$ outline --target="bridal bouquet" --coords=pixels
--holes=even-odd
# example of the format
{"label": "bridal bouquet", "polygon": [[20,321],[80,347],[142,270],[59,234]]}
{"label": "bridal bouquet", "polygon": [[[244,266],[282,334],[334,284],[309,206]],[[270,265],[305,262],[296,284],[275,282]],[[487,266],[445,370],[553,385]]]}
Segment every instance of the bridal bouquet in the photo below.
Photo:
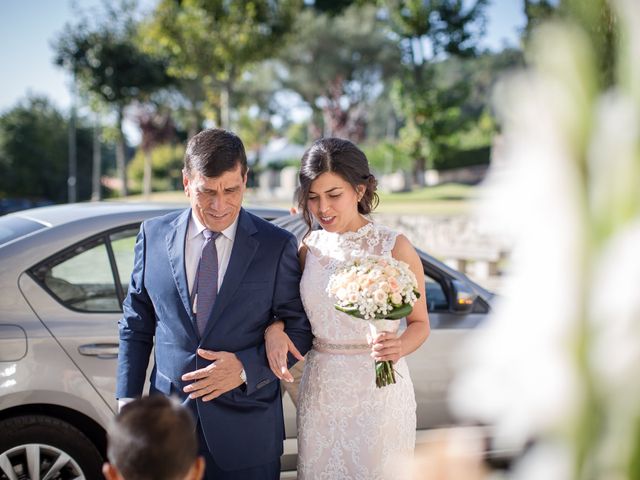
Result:
{"label": "bridal bouquet", "polygon": [[[396,322],[410,313],[419,296],[416,277],[407,264],[390,257],[374,256],[350,260],[337,269],[330,279],[326,291],[336,299],[335,308],[352,316],[368,320],[372,336],[383,331],[396,331],[399,326]],[[392,361],[378,361],[375,365],[377,387],[382,387],[396,382]]]}

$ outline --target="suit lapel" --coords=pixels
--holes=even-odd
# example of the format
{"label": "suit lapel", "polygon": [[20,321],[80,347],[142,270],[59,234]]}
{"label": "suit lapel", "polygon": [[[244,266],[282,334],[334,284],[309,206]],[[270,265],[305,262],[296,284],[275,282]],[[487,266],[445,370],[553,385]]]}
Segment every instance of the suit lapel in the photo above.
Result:
{"label": "suit lapel", "polygon": [[193,328],[194,334],[198,335],[197,329],[195,325],[195,317],[193,313],[189,294],[185,263],[185,250],[186,236],[188,228],[191,209],[187,209],[171,222],[171,228],[165,237],[167,245],[168,256],[177,290],[187,313],[189,315],[191,327]]}
{"label": "suit lapel", "polygon": [[207,336],[238,288],[258,248],[259,244],[258,240],[253,237],[257,230],[249,214],[243,209],[241,209],[237,228],[229,263],[207,325],[203,334],[203,339]]}

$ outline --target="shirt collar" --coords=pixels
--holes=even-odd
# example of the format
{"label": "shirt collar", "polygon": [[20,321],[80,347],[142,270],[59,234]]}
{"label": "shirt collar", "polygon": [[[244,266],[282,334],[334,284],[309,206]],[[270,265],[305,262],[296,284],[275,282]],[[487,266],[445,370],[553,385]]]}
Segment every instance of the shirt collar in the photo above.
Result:
{"label": "shirt collar", "polygon": [[[192,209],[190,219],[189,234],[189,238],[193,239],[202,233],[206,228],[198,219]],[[224,230],[220,232],[221,235],[230,240],[234,239],[237,228],[240,214],[238,215],[232,224]]]}

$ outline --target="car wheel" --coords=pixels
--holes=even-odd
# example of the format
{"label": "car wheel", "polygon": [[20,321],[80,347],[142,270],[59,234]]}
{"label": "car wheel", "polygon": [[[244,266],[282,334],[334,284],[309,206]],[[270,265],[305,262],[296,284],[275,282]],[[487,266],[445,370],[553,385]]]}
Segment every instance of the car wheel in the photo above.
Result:
{"label": "car wheel", "polygon": [[89,480],[102,478],[101,468],[103,460],[101,455],[89,439],[79,430],[73,426],[56,418],[40,415],[14,417],[0,422],[0,480],[9,480],[18,479],[33,480],[37,479],[60,480],[74,479]]}

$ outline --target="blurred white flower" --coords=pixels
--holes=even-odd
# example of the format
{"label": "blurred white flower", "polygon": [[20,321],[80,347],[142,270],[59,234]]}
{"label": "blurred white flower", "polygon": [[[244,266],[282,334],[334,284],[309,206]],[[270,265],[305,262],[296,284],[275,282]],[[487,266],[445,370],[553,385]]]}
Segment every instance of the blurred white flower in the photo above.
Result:
{"label": "blurred white flower", "polygon": [[496,105],[504,125],[499,152],[487,184],[486,199],[479,213],[495,226],[498,233],[508,236],[514,244],[510,275],[489,324],[472,338],[461,359],[464,367],[452,389],[452,406],[459,415],[496,426],[498,441],[507,440],[509,448],[533,439],[537,442],[509,476],[521,480],[584,478],[626,479],[633,475],[632,465],[639,465],[640,373],[640,253],[640,61],[640,9],[634,0],[618,0],[615,4],[620,24],[618,84],[606,92],[598,92],[595,55],[585,34],[570,24],[549,24],[538,31],[532,44],[532,67],[505,80],[496,90]]}
{"label": "blurred white flower", "polygon": [[572,470],[571,459],[574,453],[568,450],[566,444],[562,444],[558,442],[552,442],[541,445],[535,446],[523,460],[516,467],[514,471],[510,476],[516,480],[567,480],[572,478]]}
{"label": "blurred white flower", "polygon": [[598,236],[607,235],[632,217],[640,201],[640,163],[637,158],[640,127],[639,112],[630,97],[617,90],[603,95],[597,106],[592,139],[588,149],[589,189],[590,208],[593,213]]}
{"label": "blurred white flower", "polygon": [[[543,431],[551,429],[574,411],[579,393],[570,345],[581,306],[583,261],[584,207],[582,203],[579,166],[575,160],[576,150],[574,124],[582,121],[582,110],[575,102],[585,103],[580,95],[590,87],[576,89],[543,71],[518,74],[507,80],[497,91],[499,113],[504,120],[502,167],[488,181],[489,192],[484,215],[489,215],[493,224],[515,242],[509,278],[491,321],[466,350],[464,363],[470,366],[460,376],[452,398],[454,407],[461,415],[480,419],[498,427],[498,438],[515,439],[522,443]],[[546,42],[540,48],[554,47],[558,69],[564,64],[569,82],[580,81],[581,75],[571,69],[585,68],[575,61],[569,61],[576,34],[551,26],[542,33]]]}
{"label": "blurred white flower", "polygon": [[640,284],[640,255],[637,250],[640,245],[640,223],[635,223],[612,239],[603,253],[594,272],[592,289],[593,295],[590,300],[590,316],[597,334],[594,340],[592,367],[599,375],[605,392],[620,403],[632,402],[640,409],[640,383],[627,381],[631,378],[640,378],[640,296],[637,289]]}

